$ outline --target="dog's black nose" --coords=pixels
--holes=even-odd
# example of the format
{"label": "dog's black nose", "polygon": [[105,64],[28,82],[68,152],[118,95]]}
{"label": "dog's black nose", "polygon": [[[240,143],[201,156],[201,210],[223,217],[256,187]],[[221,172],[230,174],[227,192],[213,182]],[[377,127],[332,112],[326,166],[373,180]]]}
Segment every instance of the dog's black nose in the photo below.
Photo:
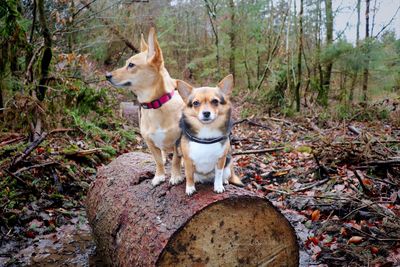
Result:
{"label": "dog's black nose", "polygon": [[109,72],[108,71],[105,75],[106,79],[109,80],[112,78],[112,74]]}
{"label": "dog's black nose", "polygon": [[203,115],[205,118],[209,118],[211,114],[211,112],[207,111],[203,111]]}

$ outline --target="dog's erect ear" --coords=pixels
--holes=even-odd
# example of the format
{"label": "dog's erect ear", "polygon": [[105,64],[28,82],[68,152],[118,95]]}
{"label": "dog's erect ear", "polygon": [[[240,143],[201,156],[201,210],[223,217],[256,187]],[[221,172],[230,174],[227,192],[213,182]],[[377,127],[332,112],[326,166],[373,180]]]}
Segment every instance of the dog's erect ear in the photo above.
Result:
{"label": "dog's erect ear", "polygon": [[147,60],[149,63],[154,65],[159,68],[162,66],[163,62],[163,55],[158,43],[156,34],[155,30],[152,26],[149,31],[148,42],[148,51]]}
{"label": "dog's erect ear", "polygon": [[140,52],[145,52],[148,48],[148,46],[144,38],[143,32],[142,34],[141,32],[141,37],[140,48]]}
{"label": "dog's erect ear", "polygon": [[230,74],[224,78],[218,85],[218,86],[222,92],[226,95],[230,96],[231,95],[234,84],[233,76],[234,75]]}
{"label": "dog's erect ear", "polygon": [[177,89],[179,93],[185,102],[187,102],[188,98],[190,95],[192,91],[193,87],[189,84],[181,80],[176,80],[177,85]]}

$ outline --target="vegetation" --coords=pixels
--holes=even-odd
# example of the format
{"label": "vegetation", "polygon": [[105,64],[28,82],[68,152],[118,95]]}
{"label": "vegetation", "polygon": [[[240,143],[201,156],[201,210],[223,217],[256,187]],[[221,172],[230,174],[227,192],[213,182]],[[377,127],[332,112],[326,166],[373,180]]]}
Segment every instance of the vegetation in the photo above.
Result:
{"label": "vegetation", "polygon": [[[286,160],[293,154],[312,154],[315,150],[309,142],[320,148],[335,142],[347,142],[351,136],[346,126],[356,121],[361,131],[351,142],[362,142],[363,151],[358,153],[358,163],[352,158],[353,167],[364,162],[372,143],[380,147],[374,159],[383,161],[399,156],[400,100],[400,38],[392,27],[399,15],[400,7],[394,6],[395,13],[388,15],[384,24],[378,26],[376,19],[381,1],[359,0],[337,7],[337,1],[327,0],[138,0],[132,1],[108,0],[1,0],[0,5],[0,221],[1,245],[15,238],[32,238],[36,235],[51,232],[74,216],[68,209],[76,208],[82,210],[85,193],[94,177],[97,168],[121,153],[143,148],[136,128],[119,115],[119,101],[136,101],[132,93],[113,88],[104,79],[105,71],[121,66],[128,57],[138,52],[141,32],[146,34],[151,25],[155,25],[167,68],[172,77],[200,85],[213,84],[230,72],[235,76],[234,104],[238,115],[234,119],[246,119],[264,130],[259,139],[268,140],[264,145],[284,148],[278,158]],[[399,198],[388,195],[398,191],[398,181],[391,178],[398,173],[398,166],[389,165],[386,175],[366,168],[365,174],[382,179],[390,179],[390,188],[385,191],[374,190],[374,196],[394,197],[392,205],[399,205]],[[349,29],[337,30],[337,19],[346,7],[357,15],[355,40],[347,39]],[[59,220],[45,219],[45,229],[31,223],[43,210],[60,208],[56,216]],[[344,153],[337,158],[345,158],[334,174],[323,174],[346,181],[341,171],[351,153],[344,148],[330,147],[335,154]],[[277,127],[264,126],[266,117],[273,118],[291,137],[290,141]],[[260,183],[262,174],[253,174],[247,184]],[[374,128],[382,138],[368,139]],[[360,257],[355,260],[359,265],[367,264],[366,257]],[[262,166],[260,172],[272,159],[266,156]],[[336,136],[326,139],[327,132],[334,132]],[[251,134],[243,137],[257,143]],[[341,137],[338,132],[341,125],[345,125]],[[297,141],[299,130],[305,139]],[[276,134],[282,136],[277,140],[271,141]],[[239,168],[246,169],[249,164],[241,164]],[[239,163],[248,159],[241,158],[234,160]],[[383,254],[375,262],[383,262]],[[318,172],[323,167],[318,162]]]}

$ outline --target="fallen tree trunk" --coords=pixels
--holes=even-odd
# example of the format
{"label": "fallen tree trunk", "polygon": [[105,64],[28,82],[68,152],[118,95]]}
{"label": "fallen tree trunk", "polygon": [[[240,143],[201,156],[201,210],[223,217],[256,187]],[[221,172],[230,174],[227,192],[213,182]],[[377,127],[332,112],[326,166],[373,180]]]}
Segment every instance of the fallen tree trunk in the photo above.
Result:
{"label": "fallen tree trunk", "polygon": [[265,199],[248,190],[228,185],[225,192],[221,194],[213,193],[211,185],[197,185],[198,192],[192,198],[185,195],[184,184],[171,187],[167,182],[153,189],[150,182],[155,168],[151,155],[137,152],[123,155],[99,170],[96,181],[92,184],[87,196],[87,213],[99,251],[111,266],[204,266],[235,266],[239,265],[266,266],[298,266],[299,252],[295,233],[287,220]]}

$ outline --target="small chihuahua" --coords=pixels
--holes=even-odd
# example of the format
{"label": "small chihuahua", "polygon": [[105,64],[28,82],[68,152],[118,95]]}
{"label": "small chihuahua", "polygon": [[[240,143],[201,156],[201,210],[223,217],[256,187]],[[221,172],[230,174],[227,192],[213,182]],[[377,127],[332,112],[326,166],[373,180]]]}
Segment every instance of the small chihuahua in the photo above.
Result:
{"label": "small chihuahua", "polygon": [[117,87],[127,88],[137,95],[137,98],[141,105],[140,127],[140,131],[148,146],[156,162],[156,170],[154,178],[152,180],[152,185],[156,186],[165,180],[165,171],[163,158],[163,154],[167,152],[174,152],[172,162],[172,166],[170,184],[177,184],[183,181],[183,177],[181,177],[181,159],[176,150],[175,144],[181,134],[179,126],[179,121],[184,104],[182,99],[178,92],[175,92],[176,84],[176,80],[171,78],[168,72],[164,66],[164,61],[161,49],[159,46],[154,28],[151,27],[148,38],[148,43],[146,43],[142,34],[141,45],[141,52],[133,56],[127,60],[125,66],[106,74],[106,79],[112,84]]}
{"label": "small chihuahua", "polygon": [[230,154],[230,141],[229,137],[232,125],[231,114],[231,104],[229,100],[233,87],[233,75],[228,75],[219,83],[217,87],[205,87],[195,88],[183,81],[177,80],[177,88],[179,92],[186,104],[184,108],[180,124],[182,131],[182,136],[180,142],[180,148],[182,152],[184,160],[186,180],[186,194],[190,196],[196,191],[195,186],[195,182],[206,182],[214,180],[214,192],[221,193],[225,191],[224,184],[231,183],[242,186],[243,185],[239,177],[235,174]]}

